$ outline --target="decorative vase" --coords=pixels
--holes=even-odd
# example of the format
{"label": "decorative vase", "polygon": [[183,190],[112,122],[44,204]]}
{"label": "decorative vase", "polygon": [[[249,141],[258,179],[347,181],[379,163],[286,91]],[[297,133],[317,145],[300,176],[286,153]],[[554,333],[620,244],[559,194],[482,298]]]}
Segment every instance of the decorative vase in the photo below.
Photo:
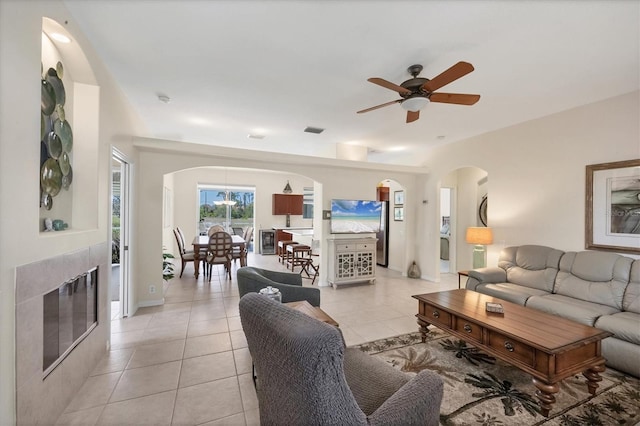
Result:
{"label": "decorative vase", "polygon": [[420,278],[421,274],[420,268],[418,266],[414,260],[412,264],[409,268],[407,274],[409,278]]}
{"label": "decorative vase", "polygon": [[267,286],[267,287],[260,290],[259,294],[263,295],[277,302],[281,302],[282,300],[282,295],[279,290],[279,289],[271,287],[272,286]]}

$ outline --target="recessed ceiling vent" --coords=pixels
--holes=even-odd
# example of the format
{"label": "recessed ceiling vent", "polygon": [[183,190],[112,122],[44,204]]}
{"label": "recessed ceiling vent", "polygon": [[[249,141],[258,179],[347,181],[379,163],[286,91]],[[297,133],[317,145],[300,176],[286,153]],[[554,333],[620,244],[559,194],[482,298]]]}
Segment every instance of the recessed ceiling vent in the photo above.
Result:
{"label": "recessed ceiling vent", "polygon": [[304,132],[318,134],[322,133],[325,129],[322,128],[312,127],[309,126],[304,129]]}

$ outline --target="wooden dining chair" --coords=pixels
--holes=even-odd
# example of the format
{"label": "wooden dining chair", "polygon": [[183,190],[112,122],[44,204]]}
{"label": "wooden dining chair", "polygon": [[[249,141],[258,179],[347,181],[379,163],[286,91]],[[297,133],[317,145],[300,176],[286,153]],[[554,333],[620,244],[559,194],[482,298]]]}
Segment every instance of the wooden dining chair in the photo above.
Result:
{"label": "wooden dining chair", "polygon": [[[180,227],[176,227],[176,229],[179,235],[182,242],[184,253],[189,253],[193,254],[195,250],[191,249],[187,249],[187,246],[185,240],[184,234]],[[203,273],[206,275],[207,272],[206,265],[207,248],[202,248],[198,254],[199,254],[199,258],[202,262]]]}
{"label": "wooden dining chair", "polygon": [[208,236],[210,237],[213,233],[220,232],[225,232],[225,228],[223,226],[219,225],[212,225],[208,230]]}
{"label": "wooden dining chair", "polygon": [[177,229],[174,229],[173,232],[177,243],[182,265],[181,266],[180,278],[182,277],[186,264],[190,262],[193,263],[195,268],[195,258],[194,251],[186,252],[182,239]]}
{"label": "wooden dining chair", "polygon": [[232,243],[232,236],[225,232],[214,232],[209,238],[207,258],[207,264],[209,280],[210,282],[212,273],[211,269],[213,265],[224,265],[229,278],[231,280]]}

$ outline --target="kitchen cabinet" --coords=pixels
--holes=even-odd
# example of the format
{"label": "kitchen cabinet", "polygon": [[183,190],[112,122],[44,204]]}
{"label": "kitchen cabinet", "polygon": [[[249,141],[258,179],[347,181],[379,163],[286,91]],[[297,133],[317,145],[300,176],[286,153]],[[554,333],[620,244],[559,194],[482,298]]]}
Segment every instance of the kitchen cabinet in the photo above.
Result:
{"label": "kitchen cabinet", "polygon": [[299,194],[273,194],[272,201],[272,215],[303,215],[303,195]]}
{"label": "kitchen cabinet", "polygon": [[341,284],[357,282],[375,282],[376,264],[376,238],[354,238],[352,239],[330,239],[328,246],[328,281],[335,287]]}

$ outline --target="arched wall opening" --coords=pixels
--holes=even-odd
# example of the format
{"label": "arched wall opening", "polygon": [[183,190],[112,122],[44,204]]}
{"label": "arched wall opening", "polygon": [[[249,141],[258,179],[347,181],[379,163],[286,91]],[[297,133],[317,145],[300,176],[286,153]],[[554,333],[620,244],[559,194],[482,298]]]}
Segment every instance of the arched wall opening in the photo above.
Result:
{"label": "arched wall opening", "polygon": [[[489,182],[487,171],[477,167],[469,166],[453,170],[442,176],[438,186],[438,212],[447,211],[443,206],[443,202],[449,202],[449,208],[448,226],[444,226],[442,213],[433,219],[439,232],[435,238],[439,238],[438,247],[443,251],[443,246],[447,246],[448,252],[448,271],[442,271],[444,263],[439,263],[439,273],[455,273],[459,271],[473,269],[473,245],[466,243],[465,238],[467,227],[483,227],[489,225],[488,208]],[[450,197],[448,200],[442,196],[442,188],[448,189]],[[441,252],[441,262],[443,261]]]}

